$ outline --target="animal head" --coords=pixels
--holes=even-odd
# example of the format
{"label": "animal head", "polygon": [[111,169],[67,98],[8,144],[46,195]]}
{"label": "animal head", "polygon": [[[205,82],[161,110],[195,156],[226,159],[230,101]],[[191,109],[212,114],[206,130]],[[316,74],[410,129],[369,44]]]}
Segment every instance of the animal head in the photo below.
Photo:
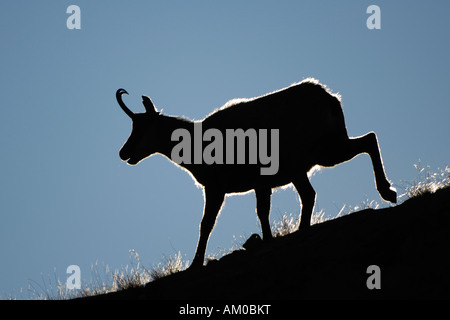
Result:
{"label": "animal head", "polygon": [[116,98],[121,108],[132,120],[132,131],[128,139],[120,150],[119,155],[122,160],[127,162],[130,165],[134,165],[138,163],[142,160],[155,153],[158,148],[157,125],[157,120],[160,114],[154,106],[150,98],[146,96],[142,96],[142,102],[146,111],[145,113],[133,113],[124,103],[122,99],[122,94],[129,94],[125,89],[119,89],[116,93]]}

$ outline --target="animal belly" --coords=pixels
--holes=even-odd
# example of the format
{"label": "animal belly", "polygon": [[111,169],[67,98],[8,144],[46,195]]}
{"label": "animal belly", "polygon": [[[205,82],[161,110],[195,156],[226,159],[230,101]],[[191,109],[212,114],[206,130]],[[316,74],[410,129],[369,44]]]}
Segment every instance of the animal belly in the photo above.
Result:
{"label": "animal belly", "polygon": [[274,188],[285,185],[291,182],[288,176],[277,173],[273,175],[261,175],[261,166],[252,165],[223,165],[221,170],[217,170],[214,174],[212,173],[208,178],[206,184],[210,184],[218,186],[226,193],[236,193],[245,192],[260,187],[267,187]]}

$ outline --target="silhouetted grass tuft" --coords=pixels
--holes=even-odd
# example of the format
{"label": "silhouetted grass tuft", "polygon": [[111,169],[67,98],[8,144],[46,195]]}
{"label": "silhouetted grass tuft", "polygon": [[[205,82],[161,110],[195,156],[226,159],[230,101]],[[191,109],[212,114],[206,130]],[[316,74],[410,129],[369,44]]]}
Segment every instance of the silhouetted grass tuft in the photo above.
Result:
{"label": "silhouetted grass tuft", "polygon": [[[29,299],[44,299],[48,300],[67,299],[97,295],[144,286],[147,283],[184,270],[189,266],[189,261],[184,261],[180,252],[168,257],[164,257],[162,262],[148,269],[143,266],[139,254],[134,250],[130,250],[131,260],[130,264],[119,270],[110,271],[107,265],[99,266],[97,262],[91,266],[91,281],[78,290],[70,290],[66,288],[66,284],[58,279],[55,272],[55,276],[46,280],[42,276],[42,284],[30,279],[28,289]],[[421,167],[420,161],[413,166],[418,170],[418,177],[412,182],[396,185],[397,189],[402,189],[403,193],[399,197],[400,203],[408,199],[435,192],[440,189],[450,186],[450,170],[448,166],[433,173],[429,166]],[[360,205],[352,206],[344,205],[335,217],[326,216],[324,210],[313,213],[311,224],[320,223],[358,211],[370,208],[375,209],[379,208],[379,204],[374,200],[365,199]],[[277,220],[272,222],[272,233],[274,237],[281,237],[296,231],[300,222],[298,215],[284,214]],[[241,247],[245,239],[241,236],[235,238],[235,246],[219,256],[222,256]],[[209,260],[217,260],[219,253],[209,258]],[[10,294],[9,299],[17,299]]]}
{"label": "silhouetted grass tuft", "polygon": [[[433,193],[440,189],[450,186],[450,169],[447,165],[444,170],[438,168],[436,172],[433,172],[430,168],[430,166],[422,167],[419,159],[419,164],[414,164],[414,166],[418,171],[418,177],[411,183],[405,183],[406,186],[400,186],[396,185],[397,188],[405,190],[403,191],[405,192],[398,196],[400,203],[408,199],[420,196],[429,193]],[[325,215],[325,211],[323,209],[313,214],[311,220],[312,225],[330,220],[350,214],[359,211],[367,209],[376,209],[380,208],[380,204],[375,200],[364,199],[359,205],[354,206],[344,205],[336,216],[333,217]],[[291,214],[284,214],[277,220],[272,222],[272,232],[275,237],[281,237],[296,231],[300,221],[298,216],[294,216],[291,212]]]}
{"label": "silhouetted grass tuft", "polygon": [[162,263],[160,263],[155,267],[150,270],[149,273],[153,281],[154,280],[159,279],[172,274],[185,270],[189,265],[189,261],[183,261],[180,251],[178,253],[174,255],[167,258],[165,257]]}
{"label": "silhouetted grass tuft", "polygon": [[422,167],[420,165],[420,160],[418,164],[414,164],[414,166],[418,171],[418,178],[415,179],[411,186],[408,187],[406,193],[408,198],[412,198],[420,196],[425,194],[434,193],[439,189],[446,188],[444,187],[450,186],[450,169],[447,165],[444,169],[438,169],[438,172],[431,172],[430,166]]}

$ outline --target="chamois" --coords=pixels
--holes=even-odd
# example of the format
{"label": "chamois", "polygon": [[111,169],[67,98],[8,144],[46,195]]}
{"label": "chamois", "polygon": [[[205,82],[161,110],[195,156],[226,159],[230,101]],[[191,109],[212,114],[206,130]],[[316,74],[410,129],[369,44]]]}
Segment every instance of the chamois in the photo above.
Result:
{"label": "chamois", "polygon": [[[371,132],[359,137],[350,138],[347,133],[339,94],[334,94],[324,85],[311,77],[282,89],[252,99],[233,99],[201,120],[196,122],[181,118],[164,115],[157,111],[149,97],[142,96],[145,113],[134,113],[122,102],[122,94],[129,94],[123,89],[116,90],[116,98],[121,108],[132,120],[132,133],[119,152],[120,158],[132,166],[154,153],[160,153],[171,160],[172,151],[179,142],[173,135],[174,130],[182,129],[193,137],[200,128],[204,133],[211,128],[224,135],[228,129],[241,129],[248,147],[245,151],[247,159],[252,151],[266,146],[251,146],[250,135],[244,134],[250,130],[277,129],[279,133],[279,141],[271,142],[272,149],[279,152],[279,163],[277,173],[264,175],[260,170],[268,163],[243,163],[235,164],[194,162],[176,163],[189,172],[196,182],[203,187],[204,197],[204,211],[200,226],[199,237],[195,255],[191,267],[198,267],[203,265],[208,240],[227,193],[240,193],[254,190],[257,202],[256,212],[261,224],[263,240],[268,242],[272,237],[269,219],[272,189],[292,183],[299,195],[301,202],[301,219],[298,230],[308,229],[317,194],[311,185],[307,174],[315,166],[331,167],[349,160],[362,153],[366,153],[371,157],[377,190],[384,200],[395,203],[397,195],[386,176],[376,134]],[[203,141],[218,142],[203,137]],[[195,145],[191,150],[187,149],[182,152],[194,151]],[[274,148],[274,143],[279,143],[278,148]],[[234,152],[226,149],[222,152]]]}

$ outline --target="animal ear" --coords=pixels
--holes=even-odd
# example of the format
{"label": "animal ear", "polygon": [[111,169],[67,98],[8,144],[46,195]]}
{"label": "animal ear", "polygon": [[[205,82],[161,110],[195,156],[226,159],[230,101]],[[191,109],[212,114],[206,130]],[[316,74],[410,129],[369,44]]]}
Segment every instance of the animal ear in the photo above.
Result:
{"label": "animal ear", "polygon": [[152,114],[159,113],[154,106],[151,100],[148,96],[142,96],[142,102],[148,114]]}

